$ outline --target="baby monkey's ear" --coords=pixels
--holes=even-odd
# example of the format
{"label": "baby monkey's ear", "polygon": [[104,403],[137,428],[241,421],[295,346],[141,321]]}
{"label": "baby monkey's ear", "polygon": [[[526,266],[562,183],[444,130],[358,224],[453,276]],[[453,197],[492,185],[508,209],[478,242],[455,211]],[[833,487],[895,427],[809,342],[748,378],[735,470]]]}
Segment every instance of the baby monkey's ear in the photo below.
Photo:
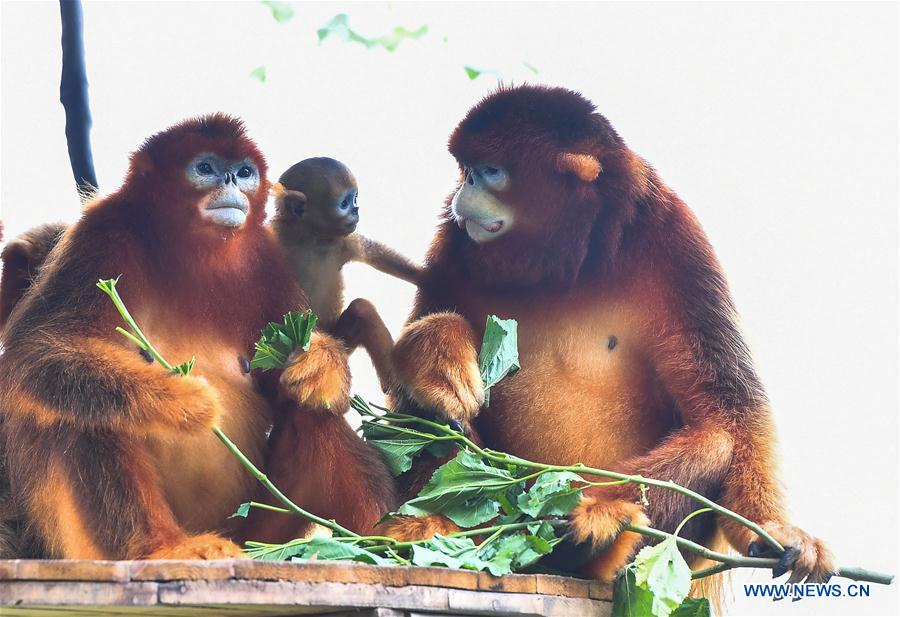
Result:
{"label": "baby monkey's ear", "polygon": [[299,217],[304,214],[307,198],[304,192],[287,189],[280,183],[276,183],[271,187],[275,197],[276,210],[280,213],[289,214]]}

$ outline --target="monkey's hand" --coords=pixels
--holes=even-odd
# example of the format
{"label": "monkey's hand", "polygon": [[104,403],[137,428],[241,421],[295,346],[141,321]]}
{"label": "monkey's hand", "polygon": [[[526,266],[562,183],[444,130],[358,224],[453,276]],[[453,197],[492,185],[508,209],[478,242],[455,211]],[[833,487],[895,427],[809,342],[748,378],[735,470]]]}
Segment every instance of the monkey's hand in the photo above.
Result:
{"label": "monkey's hand", "polygon": [[570,516],[567,538],[570,544],[569,552],[587,556],[590,560],[584,566],[584,573],[602,581],[611,582],[621,568],[629,563],[643,538],[640,534],[623,529],[626,524],[649,526],[649,520],[639,504],[620,499],[605,499],[585,495]]}
{"label": "monkey's hand", "polygon": [[[823,541],[808,534],[798,527],[786,523],[768,522],[762,524],[763,529],[782,545],[785,549],[773,571],[773,575],[777,578],[790,571],[789,584],[799,583],[805,579],[807,583],[826,583],[836,571],[836,564],[833,556]],[[746,554],[751,557],[768,556],[773,550],[759,537],[748,545]]]}
{"label": "monkey's hand", "polygon": [[218,423],[221,413],[221,406],[217,393],[204,378],[198,377],[171,375],[162,375],[160,379],[171,380],[170,387],[165,393],[173,398],[170,403],[164,402],[158,406],[163,412],[170,426],[182,431],[195,432],[208,430]]}
{"label": "monkey's hand", "polygon": [[288,359],[280,380],[281,389],[291,399],[303,407],[328,410],[336,414],[344,414],[349,408],[350,378],[347,353],[342,343],[328,335],[314,332],[308,351],[297,350]]}
{"label": "monkey's hand", "polygon": [[484,402],[484,390],[477,362],[477,353],[473,343],[475,336],[471,327],[461,315],[451,312],[445,312],[428,315],[406,326],[393,350],[393,363],[401,386],[416,403],[424,408],[438,413],[448,419],[457,421],[466,429]]}

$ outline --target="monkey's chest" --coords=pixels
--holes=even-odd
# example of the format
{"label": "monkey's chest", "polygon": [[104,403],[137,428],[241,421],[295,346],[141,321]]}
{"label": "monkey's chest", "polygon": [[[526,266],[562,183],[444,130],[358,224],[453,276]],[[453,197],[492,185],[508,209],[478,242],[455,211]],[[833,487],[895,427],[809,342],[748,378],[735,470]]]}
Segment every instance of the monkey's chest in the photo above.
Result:
{"label": "monkey's chest", "polygon": [[481,412],[479,424],[490,446],[528,458],[554,464],[584,463],[593,466],[604,467],[647,451],[669,431],[673,423],[673,408],[648,360],[638,312],[611,303],[592,306],[589,311],[572,311],[563,305],[534,312],[509,306],[497,307],[499,316],[517,318],[521,369],[492,389],[489,407]]}
{"label": "monkey's chest", "polygon": [[291,266],[294,274],[307,298],[309,306],[318,317],[320,327],[327,329],[333,326],[343,309],[343,280],[341,270],[342,265],[334,255],[328,254],[319,255],[315,253],[297,255]]}
{"label": "monkey's chest", "polygon": [[[167,498],[178,520],[186,529],[197,532],[223,528],[229,516],[240,503],[250,500],[256,490],[255,481],[211,431],[204,431],[195,435],[179,436],[169,440],[154,440],[150,445]],[[270,425],[271,414],[267,401],[256,392],[249,374],[244,373],[238,350],[215,344],[193,341],[158,345],[172,361],[182,361],[195,355],[197,361],[191,375],[203,377],[218,394],[222,408],[220,427],[255,464],[262,465],[267,431]]]}

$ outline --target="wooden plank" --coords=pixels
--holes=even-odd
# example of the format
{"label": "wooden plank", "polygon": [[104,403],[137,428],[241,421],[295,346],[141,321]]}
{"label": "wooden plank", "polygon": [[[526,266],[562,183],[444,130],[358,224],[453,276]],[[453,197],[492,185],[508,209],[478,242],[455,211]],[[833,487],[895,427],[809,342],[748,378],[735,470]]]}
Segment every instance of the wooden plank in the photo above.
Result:
{"label": "wooden plank", "polygon": [[590,585],[591,581],[569,577],[552,575],[541,575],[536,578],[536,592],[539,594],[556,595],[577,598],[590,598]]}
{"label": "wooden plank", "polygon": [[234,567],[237,561],[229,559],[224,560],[194,561],[160,560],[127,562],[130,580],[143,581],[205,580],[223,580],[233,578],[235,574]]}
{"label": "wooden plank", "polygon": [[478,573],[473,571],[434,567],[408,567],[409,585],[416,585],[473,590],[478,590]]}
{"label": "wooden plank", "polygon": [[478,575],[478,589],[487,591],[521,593],[536,593],[537,589],[537,578],[533,575],[529,575],[509,574],[501,577],[495,576],[487,572],[480,572]]}
{"label": "wooden plank", "polygon": [[315,583],[300,581],[271,582],[259,581],[235,580],[231,581],[187,581],[179,583],[161,583],[159,590],[159,603],[172,605],[245,604],[255,603],[272,606],[322,607],[333,607],[331,611],[355,608],[374,608],[447,610],[447,589],[414,586],[396,587],[350,583]]}
{"label": "wooden plank", "polygon": [[0,585],[0,606],[32,605],[37,606],[102,606],[106,605],[129,606],[147,606],[157,603],[157,583],[141,582],[118,583],[114,582],[95,582],[88,584],[71,581],[62,582],[28,581],[2,581]]}
{"label": "wooden plank", "polygon": [[595,580],[590,582],[589,597],[593,599],[611,601],[613,593],[613,586],[610,584]]}
{"label": "wooden plank", "polygon": [[333,562],[325,563],[295,563],[280,561],[266,561],[240,560],[234,562],[234,574],[236,578],[247,580],[329,582],[380,584],[390,586],[404,586],[410,583],[408,574],[411,568],[399,567],[371,566],[372,565]]}
{"label": "wooden plank", "polygon": [[449,608],[461,614],[472,614],[517,617],[610,617],[612,605],[584,598],[568,598],[516,593],[474,592],[450,589],[448,594]]}
{"label": "wooden plank", "polygon": [[15,560],[15,579],[22,580],[89,581],[115,581],[124,582],[129,580],[128,562],[105,561],[69,560]]}

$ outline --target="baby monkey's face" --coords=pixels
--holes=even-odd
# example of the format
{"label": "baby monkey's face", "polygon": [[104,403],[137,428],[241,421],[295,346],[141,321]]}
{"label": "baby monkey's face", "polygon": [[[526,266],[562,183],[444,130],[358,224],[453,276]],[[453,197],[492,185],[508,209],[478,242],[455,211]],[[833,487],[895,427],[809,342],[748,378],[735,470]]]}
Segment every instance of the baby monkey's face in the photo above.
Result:
{"label": "baby monkey's face", "polygon": [[[321,213],[316,223],[325,231],[338,235],[346,235],[355,231],[359,220],[359,208],[357,203],[358,195],[358,190],[355,182],[350,185],[343,186],[339,185],[332,185],[337,190],[332,190],[319,208],[311,208]],[[315,211],[309,214],[315,215]]]}
{"label": "baby monkey's face", "polygon": [[342,237],[354,232],[359,221],[358,192],[356,180],[346,167],[334,159],[319,158],[303,161],[284,173],[279,182],[284,189],[277,201],[278,222],[281,226],[299,234],[327,238]]}

